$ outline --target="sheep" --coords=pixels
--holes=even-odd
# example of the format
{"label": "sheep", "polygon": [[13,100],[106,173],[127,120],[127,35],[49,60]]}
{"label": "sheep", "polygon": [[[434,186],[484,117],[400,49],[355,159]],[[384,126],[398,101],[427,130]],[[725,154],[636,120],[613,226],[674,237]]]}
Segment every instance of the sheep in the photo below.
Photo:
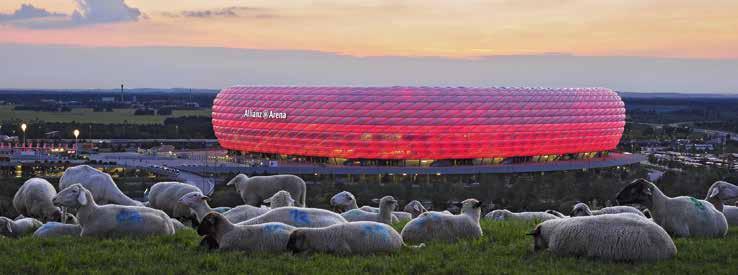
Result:
{"label": "sheep", "polygon": [[22,185],[15,194],[13,200],[13,205],[17,212],[26,217],[32,217],[41,220],[42,222],[51,221],[61,221],[62,217],[62,212],[60,208],[54,206],[51,201],[52,199],[57,193],[52,184],[41,178],[31,178]]}
{"label": "sheep", "polygon": [[44,224],[33,233],[33,237],[40,238],[46,238],[68,236],[72,236],[79,237],[81,233],[81,226],[77,224],[67,224],[55,222],[51,222]]}
{"label": "sheep", "polygon": [[715,181],[708,190],[705,200],[712,203],[716,208],[724,214],[729,225],[734,226],[738,225],[738,207],[729,205],[724,205],[723,201],[731,201],[738,198],[738,186],[732,184],[724,181]]}
{"label": "sheep", "polygon": [[248,252],[278,252],[286,249],[291,233],[295,227],[281,223],[272,222],[254,225],[241,225],[232,223],[220,213],[212,212],[205,216],[197,231],[199,235],[205,236],[202,243],[207,244],[209,249],[232,250],[240,250]]}
{"label": "sheep", "polygon": [[534,251],[547,250],[558,256],[588,257],[616,261],[654,261],[672,258],[677,254],[676,246],[665,230],[656,224],[633,213],[628,213],[578,217],[566,219],[555,219],[546,221],[536,226],[533,232],[528,234],[534,237]]}
{"label": "sheep", "polygon": [[684,196],[671,198],[662,193],[660,189],[654,184],[644,179],[637,179],[624,187],[617,195],[617,201],[621,204],[631,204],[636,203],[644,206],[649,209],[653,218],[654,222],[663,227],[671,236],[682,237],[698,236],[707,237],[725,237],[728,227],[725,216],[710,203],[706,201]]}
{"label": "sheep", "polygon": [[295,205],[299,207],[306,207],[306,184],[302,179],[294,175],[285,175],[259,176],[249,177],[243,174],[239,174],[226,184],[228,186],[234,185],[236,190],[246,204],[258,207],[265,199],[270,197],[275,193],[281,190],[285,190],[290,193],[293,198],[297,198]]}
{"label": "sheep", "polygon": [[66,207],[77,209],[77,217],[82,228],[80,236],[109,237],[129,236],[134,237],[156,235],[170,235],[174,234],[175,230],[170,218],[163,211],[141,206],[127,206],[111,204],[105,205],[97,205],[91,192],[80,184],[74,184],[59,192],[53,199],[54,204]]}
{"label": "sheep", "polygon": [[62,222],[62,223],[67,224],[74,224],[78,225],[79,223],[79,222],[75,215],[74,215],[70,213],[66,213],[65,215],[64,213],[64,219]]}
{"label": "sheep", "polygon": [[381,223],[368,221],[344,223],[321,228],[299,228],[294,230],[290,235],[287,249],[294,253],[311,252],[324,252],[344,255],[353,254],[388,253],[397,251],[404,246],[403,240],[399,233],[389,225]]}
{"label": "sheep", "polygon": [[567,216],[562,213],[558,211],[549,209],[550,210],[546,210],[543,212],[554,215],[560,218],[567,218],[570,216]]}
{"label": "sheep", "polygon": [[584,216],[603,215],[607,214],[628,213],[632,213],[640,216],[645,218],[645,216],[641,211],[634,207],[630,206],[616,206],[606,207],[599,210],[591,210],[587,204],[581,202],[574,205],[570,215],[571,217]]}
{"label": "sheep", "polygon": [[475,199],[467,199],[460,203],[461,210],[461,214],[457,215],[445,214],[441,212],[425,212],[405,225],[401,232],[401,236],[406,243],[415,244],[436,240],[448,242],[455,242],[462,239],[469,239],[480,238],[483,234],[479,221],[481,213],[481,202]]}
{"label": "sheep", "polygon": [[497,209],[499,210],[494,210],[485,215],[485,218],[497,221],[502,221],[513,220],[530,222],[533,221],[543,221],[560,218],[558,216],[544,212],[519,212],[515,213],[510,211],[506,209]]}
{"label": "sheep", "polygon": [[280,190],[269,198],[263,201],[265,204],[269,204],[270,208],[273,209],[277,208],[290,206],[294,206],[295,202],[295,200],[291,197],[290,193],[284,190]]}
{"label": "sheep", "polygon": [[149,202],[149,207],[164,211],[169,216],[176,219],[189,219],[195,224],[207,213],[204,213],[200,216],[196,216],[196,213],[187,206],[178,202],[186,194],[201,191],[196,187],[188,184],[177,182],[158,182],[149,188],[148,196]]}
{"label": "sheep", "polygon": [[101,172],[90,166],[86,165],[81,165],[73,167],[67,168],[60,179],[59,188],[61,190],[65,189],[74,184],[80,184],[90,191],[97,204],[112,204],[136,206],[141,206],[144,204],[134,200],[125,195],[118,187],[109,174]]}
{"label": "sheep", "polygon": [[[341,213],[349,211],[355,209],[360,209],[366,212],[379,213],[379,208],[372,207],[368,206],[363,206],[359,208],[356,202],[355,196],[351,193],[347,191],[343,191],[336,194],[330,199],[330,203],[335,212]],[[392,219],[398,221],[408,221],[412,219],[412,214],[404,212],[394,211]],[[372,201],[378,204],[379,200],[378,199],[373,199]]]}
{"label": "sheep", "polygon": [[411,200],[403,209],[403,211],[411,214],[412,218],[416,218],[419,215],[423,213],[428,211],[423,205],[422,203],[416,200]]}
{"label": "sheep", "polygon": [[350,222],[361,221],[370,221],[379,222],[390,225],[398,220],[392,215],[392,210],[397,206],[397,201],[391,196],[386,196],[381,199],[379,203],[380,209],[379,213],[369,212],[359,209],[353,209],[349,211],[345,212],[341,214],[346,220]]}
{"label": "sheep", "polygon": [[[198,223],[210,212],[219,212],[212,208],[211,208],[207,201],[211,199],[198,191],[194,191],[184,195],[178,199],[178,203],[190,208],[194,213]],[[241,222],[263,214],[269,211],[269,208],[259,208],[249,205],[244,205],[233,208],[230,208],[227,212],[222,213],[230,222],[235,223]]]}
{"label": "sheep", "polygon": [[12,220],[6,217],[0,217],[0,235],[13,238],[18,238],[25,235],[31,234],[37,229],[43,225],[39,220],[32,218],[24,218],[17,220]]}
{"label": "sheep", "polygon": [[243,222],[237,223],[240,225],[250,225],[274,222],[284,223],[285,224],[300,228],[301,227],[326,227],[334,224],[345,223],[348,221],[339,214],[327,210],[315,208],[287,207],[280,207],[282,208],[273,209],[261,215]]}

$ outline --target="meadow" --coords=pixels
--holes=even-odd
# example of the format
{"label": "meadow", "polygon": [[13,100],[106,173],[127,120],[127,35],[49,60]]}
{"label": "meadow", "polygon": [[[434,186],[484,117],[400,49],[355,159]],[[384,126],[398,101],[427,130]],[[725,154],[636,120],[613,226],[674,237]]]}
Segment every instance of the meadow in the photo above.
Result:
{"label": "meadow", "polygon": [[166,118],[172,117],[195,116],[204,116],[208,117],[212,114],[210,109],[190,110],[173,110],[172,115],[163,116],[153,115],[134,115],[134,109],[113,109],[113,112],[95,112],[90,108],[75,108],[70,112],[52,112],[24,110],[18,111],[13,109],[15,105],[0,105],[0,118],[11,120],[17,119],[24,121],[32,121],[36,120],[54,123],[54,122],[65,123],[71,122],[84,123],[107,124],[120,124],[124,123],[135,124],[162,124]]}
{"label": "meadow", "polygon": [[[677,239],[678,255],[673,259],[655,263],[617,263],[581,258],[560,258],[545,252],[532,252],[532,238],[524,235],[535,225],[523,223],[505,223],[489,221],[481,221],[485,234],[482,239],[463,241],[455,244],[431,243],[421,249],[405,249],[393,254],[362,256],[339,256],[324,254],[292,255],[288,253],[276,254],[248,254],[241,252],[210,252],[198,247],[199,238],[194,231],[185,231],[172,236],[137,239],[102,240],[87,238],[66,238],[42,240],[26,237],[16,240],[0,238],[0,270],[5,274],[72,274],[76,273],[157,274],[192,274],[196,273],[245,274],[488,274],[567,274],[575,273],[594,274],[693,274],[698,273],[721,274],[737,274],[738,267],[738,229],[732,228],[725,239]],[[395,225],[399,230],[403,225]]]}

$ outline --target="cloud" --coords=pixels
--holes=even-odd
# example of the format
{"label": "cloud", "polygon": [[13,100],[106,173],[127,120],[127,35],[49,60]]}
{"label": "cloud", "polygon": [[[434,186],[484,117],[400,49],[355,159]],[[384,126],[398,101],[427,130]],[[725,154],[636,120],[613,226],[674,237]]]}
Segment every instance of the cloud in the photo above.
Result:
{"label": "cloud", "polygon": [[253,18],[273,18],[278,16],[271,11],[271,10],[263,8],[253,7],[235,6],[221,9],[205,10],[186,10],[179,13],[165,13],[162,15],[169,17],[201,18],[213,18],[217,17],[236,18],[244,17]]}
{"label": "cloud", "polygon": [[70,28],[88,25],[113,23],[124,22],[133,22],[146,17],[139,9],[128,6],[124,0],[75,0],[79,8],[71,14],[57,13],[48,12],[44,9],[35,7],[29,4],[24,4],[12,14],[0,14],[0,24],[10,25],[23,28],[38,29]]}

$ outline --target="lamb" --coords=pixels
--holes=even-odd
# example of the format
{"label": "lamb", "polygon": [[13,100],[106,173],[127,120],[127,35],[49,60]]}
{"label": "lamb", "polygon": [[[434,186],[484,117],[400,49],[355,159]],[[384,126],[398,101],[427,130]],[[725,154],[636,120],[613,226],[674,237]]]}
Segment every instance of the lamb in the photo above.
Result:
{"label": "lamb", "polygon": [[[194,213],[198,223],[210,212],[219,212],[212,208],[211,208],[207,201],[211,199],[199,191],[193,191],[179,198],[178,203],[190,208]],[[224,213],[222,213],[230,222],[235,223],[241,222],[263,214],[269,211],[269,208],[259,208],[249,205],[237,206],[239,207],[232,208]]]}
{"label": "lamb", "polygon": [[617,202],[623,204],[630,204],[637,203],[642,205],[649,209],[653,218],[654,222],[661,226],[672,236],[681,237],[699,236],[704,237],[725,237],[728,227],[725,216],[710,203],[706,201],[684,196],[671,198],[663,194],[659,188],[654,184],[644,179],[637,179],[624,187],[617,195]]}
{"label": "lamb", "polygon": [[0,235],[13,238],[18,238],[25,235],[31,234],[43,224],[39,220],[32,218],[23,218],[15,221],[10,219],[6,217],[0,217]]}
{"label": "lamb", "polygon": [[534,237],[534,251],[547,250],[558,256],[588,257],[616,261],[654,261],[672,258],[678,253],[673,241],[664,229],[654,223],[635,214],[629,212],[618,214],[588,216],[566,219],[555,219],[546,221],[536,226],[533,232],[528,234]]}
{"label": "lamb", "polygon": [[143,204],[128,197],[120,190],[109,174],[101,172],[90,166],[86,165],[80,165],[73,167],[67,168],[60,179],[59,188],[61,190],[65,189],[74,184],[80,184],[91,192],[95,201],[99,204],[112,204],[136,206],[142,206]]}
{"label": "lamb", "polygon": [[[343,191],[336,194],[331,198],[330,203],[335,212],[341,213],[355,209],[360,209],[366,212],[379,213],[379,208],[372,207],[368,206],[363,206],[359,208],[356,202],[355,196],[351,193],[347,191]],[[412,219],[412,214],[404,212],[392,212],[393,216],[392,220],[400,221],[404,221]],[[377,199],[372,200],[376,203],[380,201]]]}
{"label": "lamb", "polygon": [[738,225],[738,207],[724,204],[723,202],[738,199],[738,186],[732,184],[724,181],[715,181],[707,191],[707,195],[705,200],[711,203],[720,211],[724,214],[729,225],[734,226]]}
{"label": "lamb", "polygon": [[411,200],[403,209],[403,211],[411,214],[412,218],[416,218],[419,215],[423,213],[428,211],[423,205],[422,203],[416,200]]}
{"label": "lamb", "polygon": [[275,193],[281,190],[285,190],[290,193],[293,198],[297,198],[295,205],[299,207],[306,207],[306,184],[302,179],[294,175],[284,175],[262,176],[249,177],[243,174],[239,174],[226,184],[229,186],[234,185],[243,200],[246,204],[258,207],[264,200],[270,197]]}
{"label": "lamb", "polygon": [[294,230],[290,235],[287,249],[294,253],[311,252],[324,252],[344,255],[353,254],[386,253],[394,252],[400,250],[404,245],[403,240],[399,233],[389,225],[381,223],[368,221],[360,221],[333,225],[322,228],[299,228]]}
{"label": "lamb", "polygon": [[197,231],[199,235],[205,236],[202,243],[207,244],[209,249],[232,250],[240,250],[250,252],[278,252],[286,249],[290,236],[295,227],[281,223],[272,222],[254,225],[245,225],[233,224],[221,214],[216,212],[212,212],[205,216]]}
{"label": "lamb", "polygon": [[13,205],[17,212],[26,217],[32,217],[40,220],[44,222],[49,221],[61,221],[62,216],[62,212],[60,208],[54,206],[51,201],[52,199],[57,193],[52,184],[41,178],[31,178],[22,185],[15,194],[13,200]]}
{"label": "lamb", "polygon": [[455,242],[462,239],[471,239],[480,238],[483,234],[479,221],[481,214],[481,202],[475,199],[467,199],[460,203],[461,207],[461,214],[457,215],[446,214],[439,212],[425,212],[405,225],[401,232],[401,235],[404,241],[409,244],[417,244],[435,240],[449,242]]}
{"label": "lamb", "polygon": [[628,213],[632,213],[640,216],[645,217],[645,216],[641,211],[634,207],[630,206],[616,206],[606,207],[599,210],[591,210],[587,204],[581,202],[576,204],[573,208],[571,213],[571,217],[584,216],[602,215],[609,214]]}
{"label": "lamb", "polygon": [[115,237],[128,236],[133,237],[157,235],[170,235],[174,234],[175,230],[171,220],[163,211],[141,206],[127,206],[111,204],[107,205],[97,205],[91,192],[80,184],[74,184],[59,192],[53,199],[54,204],[77,209],[77,215],[81,228],[80,236],[109,237]]}
{"label": "lamb", "polygon": [[273,209],[264,214],[237,224],[240,225],[250,225],[267,223],[272,222],[277,222],[282,223],[296,227],[309,227],[313,228],[330,226],[334,224],[345,223],[348,221],[339,214],[327,210],[315,208],[285,207],[280,207],[282,208]]}
{"label": "lamb", "polygon": [[40,238],[50,238],[55,237],[70,236],[79,237],[81,233],[81,226],[77,224],[67,224],[55,222],[51,222],[44,224],[33,233],[33,237]]}
{"label": "lamb", "polygon": [[280,190],[269,198],[263,201],[265,204],[269,204],[270,208],[273,209],[277,208],[290,206],[294,206],[295,202],[295,200],[291,197],[290,193],[284,190]]}
{"label": "lamb", "polygon": [[350,222],[361,221],[370,221],[379,222],[390,225],[398,220],[393,220],[392,211],[397,205],[397,201],[391,196],[386,196],[381,199],[379,203],[380,209],[379,213],[369,212],[359,209],[353,209],[349,211],[345,212],[341,214],[346,220]]}
{"label": "lamb", "polygon": [[519,212],[515,213],[510,211],[506,209],[497,209],[499,210],[494,210],[487,214],[485,218],[497,221],[502,221],[513,220],[530,222],[533,221],[544,221],[554,219],[558,219],[559,217],[555,215],[544,212]]}
{"label": "lamb", "polygon": [[188,219],[193,221],[194,225],[207,213],[204,213],[200,216],[196,216],[196,213],[187,206],[178,202],[186,194],[194,192],[201,192],[197,187],[188,184],[176,182],[159,182],[150,187],[148,193],[149,207],[161,210],[169,216],[176,219]]}

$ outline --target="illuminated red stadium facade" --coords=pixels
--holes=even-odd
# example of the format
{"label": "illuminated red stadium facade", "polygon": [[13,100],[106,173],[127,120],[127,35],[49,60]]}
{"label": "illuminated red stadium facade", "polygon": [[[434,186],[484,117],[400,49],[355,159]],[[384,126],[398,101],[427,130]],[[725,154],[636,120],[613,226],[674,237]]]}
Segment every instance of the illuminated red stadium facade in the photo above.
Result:
{"label": "illuminated red stadium facade", "polygon": [[222,148],[244,152],[354,160],[489,160],[493,164],[512,157],[533,157],[537,160],[589,156],[614,149],[620,140],[625,124],[624,104],[619,96],[611,90],[603,88],[568,88],[564,89],[522,88],[348,87],[245,87],[237,86],[223,89],[214,100],[212,119],[215,134]]}

